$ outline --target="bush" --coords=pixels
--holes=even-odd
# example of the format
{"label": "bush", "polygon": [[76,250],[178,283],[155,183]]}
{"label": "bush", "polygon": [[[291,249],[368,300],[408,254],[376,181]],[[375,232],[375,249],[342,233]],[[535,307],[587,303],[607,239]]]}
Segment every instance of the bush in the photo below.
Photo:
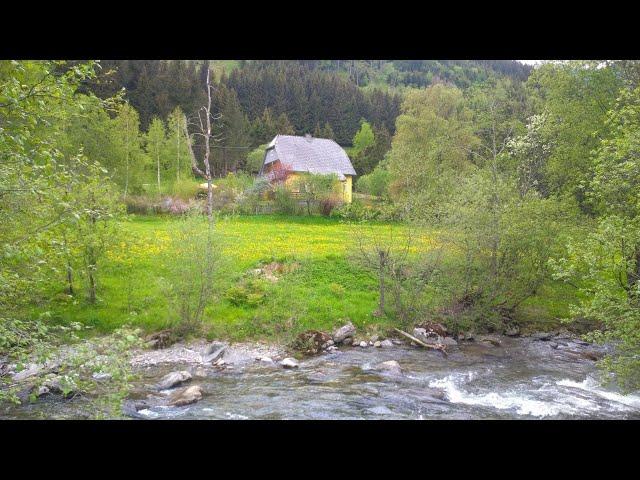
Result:
{"label": "bush", "polygon": [[269,192],[271,188],[269,180],[264,177],[256,177],[253,181],[236,199],[237,206],[240,214],[255,214],[259,213],[260,207],[264,204],[264,200],[267,192]]}
{"label": "bush", "polygon": [[377,166],[372,172],[359,178],[356,183],[356,191],[378,197],[386,197],[388,193],[388,189],[390,180],[390,176],[388,171]]}
{"label": "bush", "polygon": [[213,182],[213,205],[215,210],[225,213],[236,213],[240,202],[243,197],[245,191],[253,185],[253,177],[241,172],[239,173],[229,173],[225,178],[217,179]]}
{"label": "bush", "polygon": [[319,200],[319,204],[320,212],[323,216],[330,216],[333,210],[342,203],[339,197],[333,196],[328,196]]}
{"label": "bush", "polygon": [[196,198],[199,191],[199,183],[193,179],[187,180],[182,180],[174,182],[171,189],[172,195],[176,198],[186,201]]}
{"label": "bush", "polygon": [[159,209],[157,204],[154,199],[146,196],[127,196],[125,200],[126,209],[127,213],[132,214],[152,215],[158,213]]}
{"label": "bush", "polygon": [[159,212],[175,215],[182,215],[188,212],[192,209],[193,205],[192,203],[188,203],[178,198],[166,197],[168,198],[163,199],[158,208]]}
{"label": "bush", "polygon": [[298,212],[299,208],[297,200],[294,198],[288,188],[282,185],[275,187],[273,194],[274,194],[274,205],[277,212],[282,214],[289,215],[294,215]]}
{"label": "bush", "polygon": [[342,205],[331,212],[331,216],[350,221],[369,221],[373,220],[382,221],[399,221],[403,219],[402,206],[391,203],[366,203],[359,200],[355,200],[351,203]]}
{"label": "bush", "polygon": [[266,295],[265,281],[253,278],[248,278],[242,280],[239,284],[230,288],[226,294],[226,298],[232,305],[240,307],[244,306],[255,307],[262,303],[265,299]]}
{"label": "bush", "polygon": [[250,173],[257,174],[260,170],[262,166],[264,159],[266,149],[268,146],[268,144],[264,144],[251,151],[247,156],[245,169]]}
{"label": "bush", "polygon": [[164,260],[168,273],[165,283],[165,291],[169,300],[169,304],[173,311],[171,316],[176,320],[175,331],[181,336],[197,332],[201,327],[205,308],[209,305],[213,298],[214,287],[219,277],[218,273],[222,260],[220,242],[212,223],[205,218],[198,214],[193,213],[185,216],[180,225],[172,230],[171,247],[167,251]]}

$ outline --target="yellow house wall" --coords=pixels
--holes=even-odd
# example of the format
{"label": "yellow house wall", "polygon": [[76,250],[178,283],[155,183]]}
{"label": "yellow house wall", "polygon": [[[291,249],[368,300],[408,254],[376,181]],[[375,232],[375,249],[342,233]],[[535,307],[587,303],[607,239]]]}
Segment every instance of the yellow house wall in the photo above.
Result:
{"label": "yellow house wall", "polygon": [[347,204],[352,202],[352,176],[350,175],[345,175],[346,179],[343,183],[343,189],[344,187],[343,196],[344,200]]}
{"label": "yellow house wall", "polygon": [[[352,176],[349,175],[345,175],[345,181],[341,181],[343,201],[347,203],[352,203]],[[298,172],[290,172],[285,181],[285,185],[288,187],[292,187],[300,176]],[[297,189],[290,188],[292,192],[297,193]]]}

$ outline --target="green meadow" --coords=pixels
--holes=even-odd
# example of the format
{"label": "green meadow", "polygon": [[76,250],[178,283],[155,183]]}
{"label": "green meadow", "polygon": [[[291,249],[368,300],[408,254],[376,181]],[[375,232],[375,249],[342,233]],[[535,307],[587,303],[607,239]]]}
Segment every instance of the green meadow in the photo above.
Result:
{"label": "green meadow", "polygon": [[[388,318],[373,316],[378,300],[377,276],[354,261],[355,227],[334,218],[263,215],[219,218],[216,223],[219,240],[220,261],[216,275],[215,300],[205,312],[205,330],[208,338],[286,340],[298,332],[308,329],[329,330],[349,319],[358,327],[367,330],[384,328],[392,323]],[[47,312],[54,321],[65,323],[76,321],[91,327],[94,332],[108,332],[124,324],[138,326],[150,333],[170,326],[175,314],[166,296],[168,265],[172,258],[172,231],[179,227],[180,218],[165,216],[131,216],[120,226],[122,240],[110,249],[100,266],[98,302],[94,306],[87,303],[81,293],[73,297],[52,291],[53,300],[42,302],[34,308],[34,313]],[[566,296],[573,293],[565,286],[554,282],[546,285],[520,308],[518,320],[535,328],[557,327],[558,320],[568,314]],[[404,233],[404,224],[368,223],[361,234],[370,241],[379,236]],[[436,247],[435,231],[413,232],[412,251],[425,250]],[[252,270],[276,261],[287,267],[285,272],[275,274],[277,281],[271,281],[252,275]],[[82,290],[82,278],[76,278],[76,289]]]}

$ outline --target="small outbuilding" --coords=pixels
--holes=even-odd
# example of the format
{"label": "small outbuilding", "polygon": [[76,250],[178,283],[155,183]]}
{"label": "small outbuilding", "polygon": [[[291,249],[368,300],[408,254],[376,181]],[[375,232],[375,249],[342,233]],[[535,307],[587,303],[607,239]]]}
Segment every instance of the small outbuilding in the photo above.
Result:
{"label": "small outbuilding", "polygon": [[303,173],[322,174],[336,174],[341,182],[344,201],[348,203],[352,202],[352,194],[353,178],[356,173],[345,150],[332,140],[323,138],[315,138],[310,135],[303,136],[277,135],[270,143],[266,149],[262,167],[259,175],[268,175],[279,167],[287,169],[290,173],[285,183],[293,185],[297,174]]}

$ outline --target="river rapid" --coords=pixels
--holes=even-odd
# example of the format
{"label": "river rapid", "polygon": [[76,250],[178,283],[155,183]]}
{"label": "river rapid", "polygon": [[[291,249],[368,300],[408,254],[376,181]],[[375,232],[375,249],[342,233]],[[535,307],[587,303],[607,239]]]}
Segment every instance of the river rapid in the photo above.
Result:
{"label": "river rapid", "polygon": [[[595,363],[589,356],[602,353],[603,349],[574,340],[546,340],[500,337],[501,346],[472,342],[450,347],[446,357],[439,352],[406,345],[381,348],[342,347],[338,350],[302,360],[297,369],[284,369],[276,363],[263,362],[247,356],[226,355],[229,367],[222,369],[204,369],[190,364],[163,363],[139,367],[141,377],[136,382],[131,402],[143,400],[148,404],[143,408],[127,408],[129,417],[144,419],[408,419],[420,420],[441,419],[640,419],[640,394],[623,395],[612,383],[602,385]],[[195,373],[189,384],[202,386],[203,398],[196,403],[181,407],[165,406],[161,393],[153,391],[153,384],[167,373],[181,368]],[[13,408],[3,414],[3,418],[85,418],[82,401],[50,399]],[[398,361],[403,373],[379,371],[378,364],[392,360]]]}

